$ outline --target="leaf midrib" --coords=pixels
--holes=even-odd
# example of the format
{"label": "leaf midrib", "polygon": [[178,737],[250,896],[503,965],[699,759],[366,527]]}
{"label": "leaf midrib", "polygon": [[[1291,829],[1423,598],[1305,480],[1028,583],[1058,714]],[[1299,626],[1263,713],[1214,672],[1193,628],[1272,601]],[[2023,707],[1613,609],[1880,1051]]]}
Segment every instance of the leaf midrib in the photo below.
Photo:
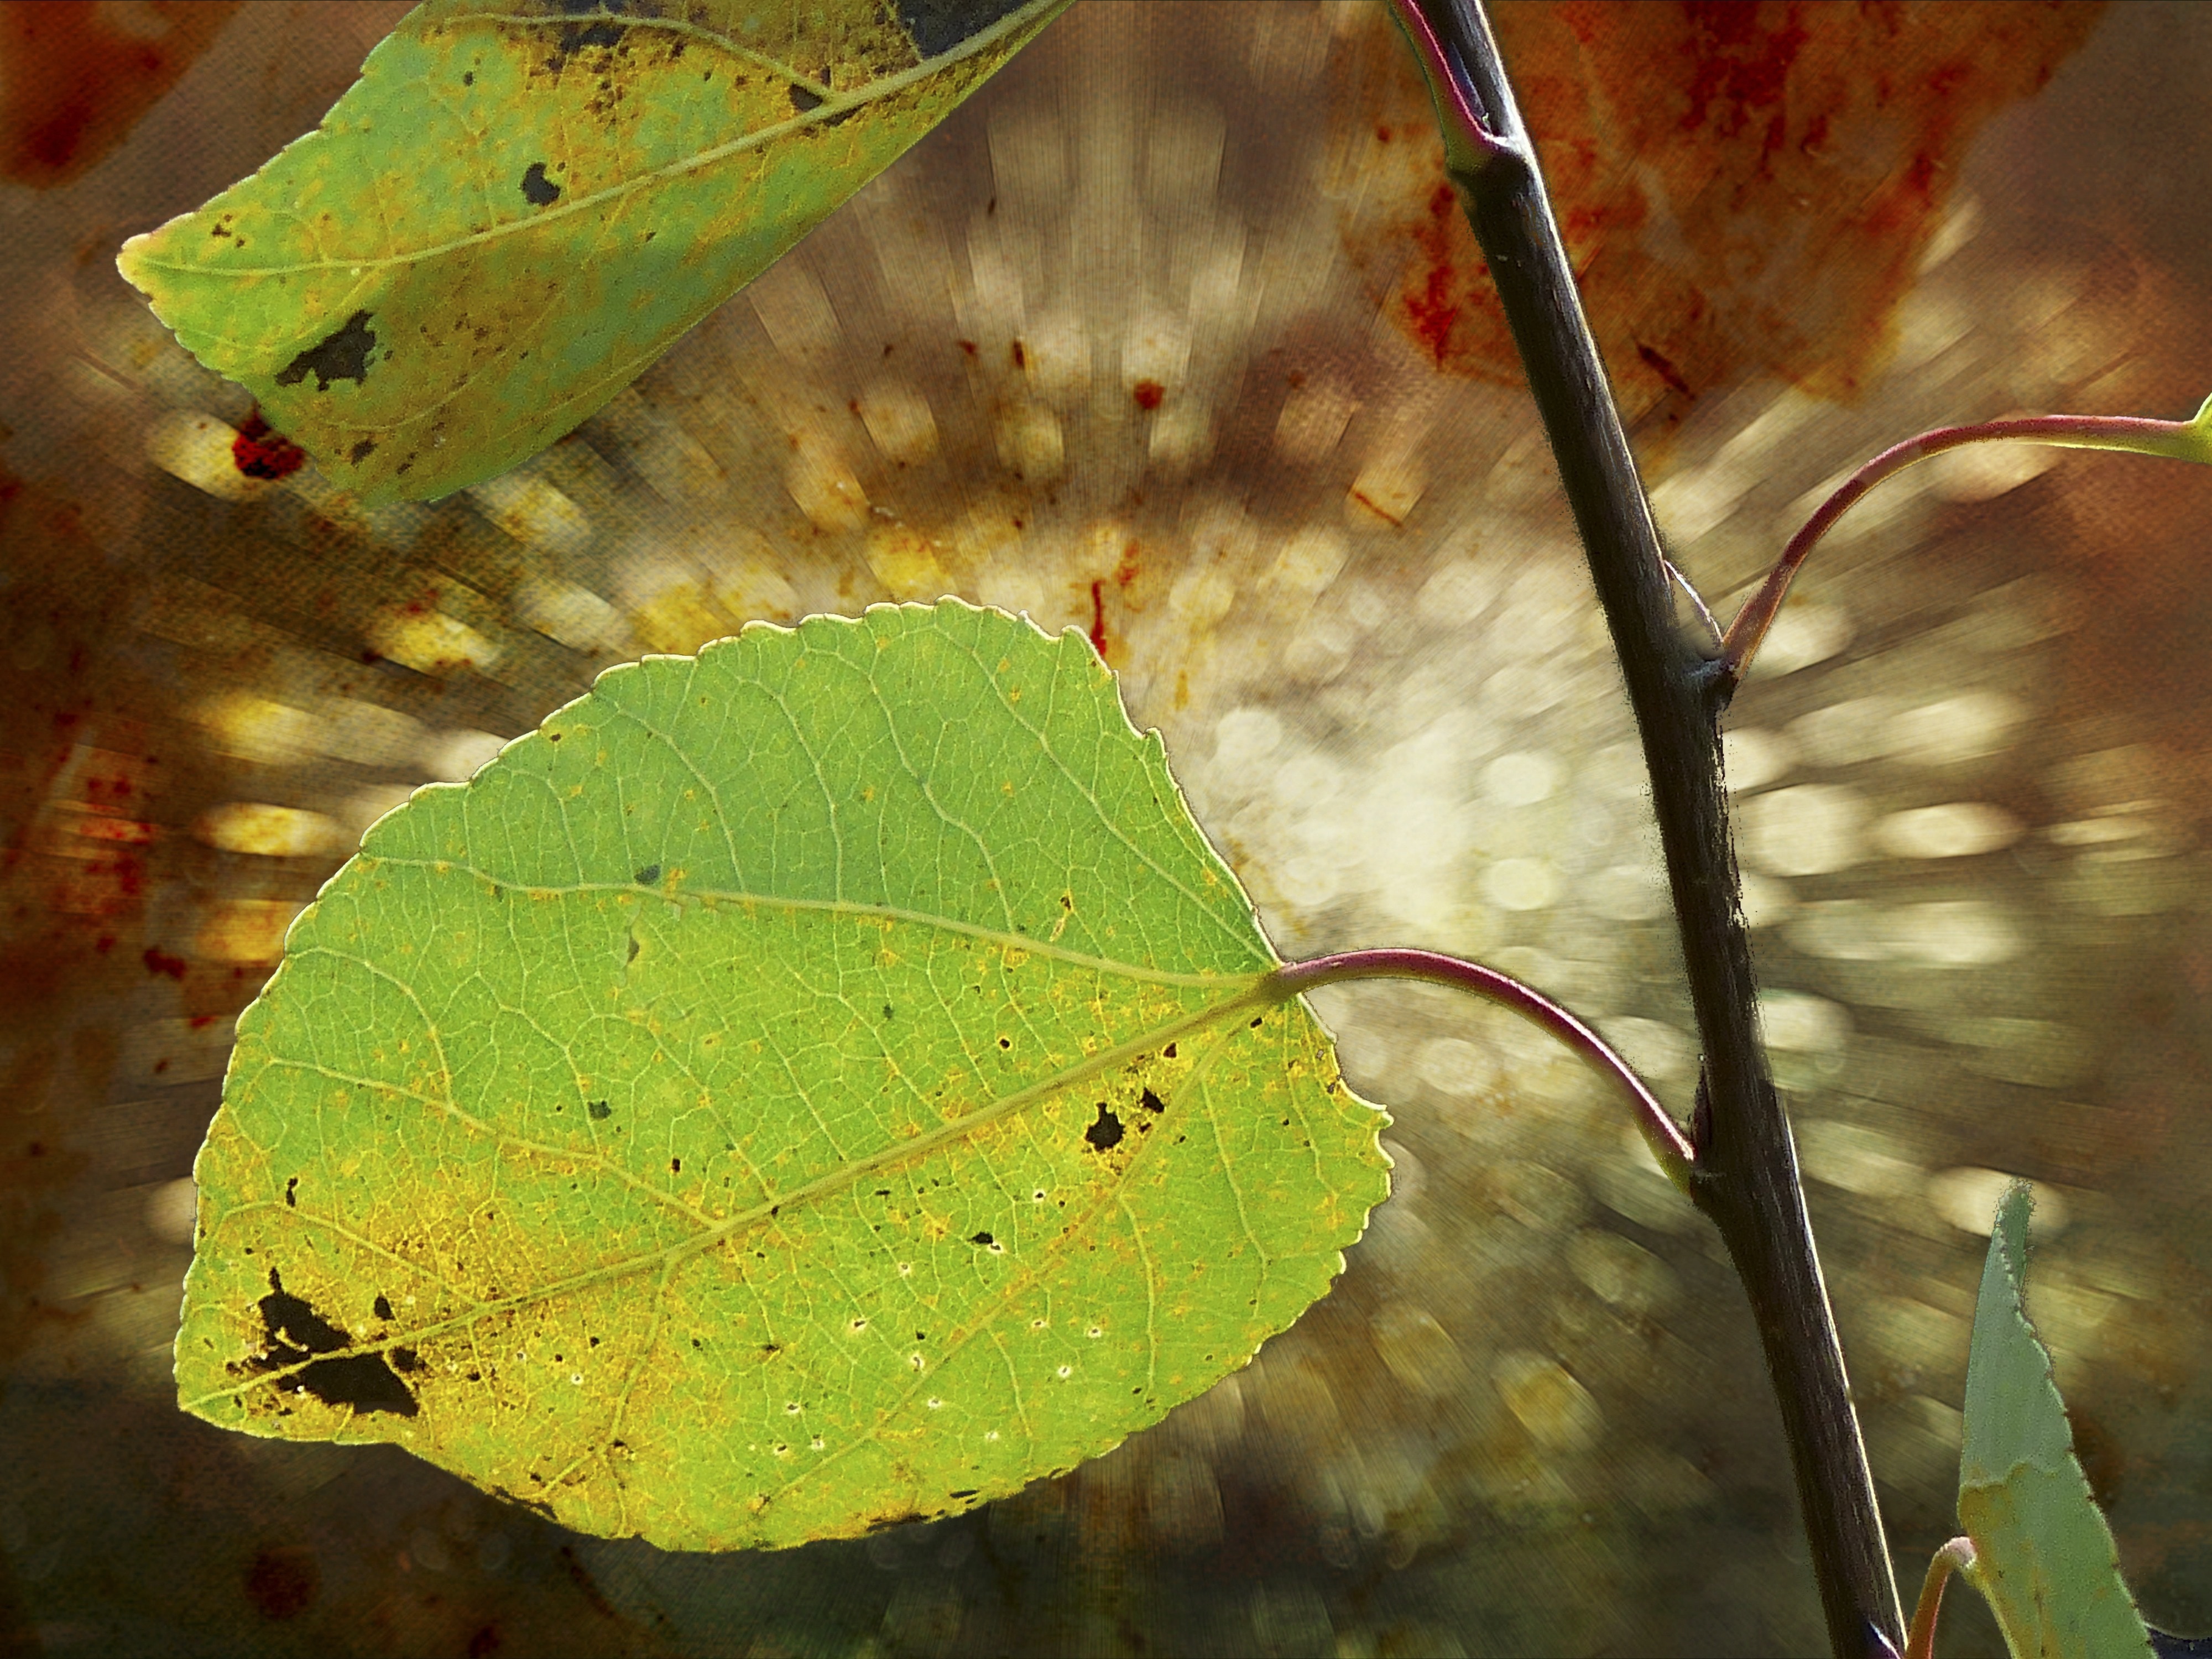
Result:
{"label": "leaf midrib", "polygon": [[[779,137],[837,119],[871,103],[883,101],[993,46],[1047,13],[1061,9],[1069,0],[1030,0],[1029,3],[948,52],[844,94],[829,93],[815,108],[569,202],[556,204],[519,219],[404,253],[355,258],[325,259],[274,265],[233,266],[161,259],[142,252],[132,262],[138,269],[211,278],[244,280],[341,270],[351,274],[407,266],[442,257],[460,249],[529,231],[767,145]],[[726,41],[717,42],[734,54],[768,65],[811,89],[819,83]],[[571,17],[501,20],[537,23],[574,22]]]}
{"label": "leaf midrib", "polygon": [[[1067,1087],[1218,1020],[1273,1000],[1264,988],[1267,978],[1255,975],[1234,995],[1191,1012],[1094,1054],[946,1124],[850,1163],[768,1199],[678,1243],[612,1261],[508,1297],[476,1304],[465,1312],[345,1348],[347,1356],[384,1353],[395,1347],[415,1346],[490,1317],[659,1267],[665,1269],[713,1249],[785,1208],[834,1192],[885,1167],[927,1154]],[[191,1411],[273,1386],[332,1356],[325,1354],[289,1366],[269,1370],[240,1384],[217,1389],[182,1402]],[[282,1212],[290,1220],[336,1231],[350,1231],[295,1206]],[[208,1231],[210,1234],[235,1216],[276,1206],[276,1200],[257,1200],[226,1211]],[[502,1133],[484,1125],[481,1132],[503,1145],[510,1143]],[[479,1121],[443,1102],[456,1118],[474,1126]]]}

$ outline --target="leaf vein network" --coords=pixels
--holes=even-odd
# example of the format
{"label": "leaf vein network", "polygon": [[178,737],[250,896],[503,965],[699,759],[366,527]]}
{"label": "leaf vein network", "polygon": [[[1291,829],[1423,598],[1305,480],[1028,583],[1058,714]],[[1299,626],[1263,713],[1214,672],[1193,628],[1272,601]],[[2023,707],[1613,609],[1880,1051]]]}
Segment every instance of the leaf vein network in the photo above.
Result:
{"label": "leaf vein network", "polygon": [[[535,210],[532,214],[404,253],[356,258],[337,258],[258,266],[216,265],[143,257],[137,262],[143,268],[235,279],[295,275],[343,267],[362,270],[404,266],[434,259],[463,248],[538,229],[558,220],[769,145],[787,134],[829,124],[868,105],[884,101],[943,70],[995,46],[1000,39],[1019,31],[1043,7],[1044,0],[1033,2],[945,53],[844,93],[825,90],[817,106],[586,195]],[[536,24],[574,21],[567,18],[531,18],[477,14],[484,21]],[[749,57],[753,55],[725,43],[726,49]],[[782,71],[798,85],[802,79],[787,70]],[[647,21],[623,19],[630,26]]]}

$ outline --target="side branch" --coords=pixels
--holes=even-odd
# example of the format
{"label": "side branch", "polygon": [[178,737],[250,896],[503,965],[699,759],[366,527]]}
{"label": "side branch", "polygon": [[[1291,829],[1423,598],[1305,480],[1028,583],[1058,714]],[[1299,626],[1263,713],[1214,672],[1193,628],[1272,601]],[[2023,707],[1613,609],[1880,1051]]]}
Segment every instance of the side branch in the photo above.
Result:
{"label": "side branch", "polygon": [[1726,692],[1740,683],[1785,599],[1794,575],[1821,538],[1850,507],[1885,479],[1925,459],[1968,444],[2007,441],[2026,441],[2054,447],[2110,450],[2202,462],[2212,461],[2212,434],[2206,429],[2212,401],[2193,420],[2182,422],[2124,416],[2047,416],[2002,420],[1938,428],[1895,444],[1862,465],[1830,495],[1792,538],[1759,590],[1746,603],[1726,632],[1720,657],[1712,671]]}
{"label": "side branch", "polygon": [[1610,629],[1644,747],[1704,1058],[1705,1108],[1694,1129],[1693,1196],[1723,1235],[1751,1304],[1787,1433],[1816,1577],[1834,1653],[1859,1659],[1875,1636],[1895,1648],[1904,1625],[1870,1474],[1799,1182],[1792,1139],[1766,1065],[1721,778],[1718,717],[1723,702],[1710,665],[1676,629],[1667,570],[1648,506],[1529,143],[1487,21],[1472,0],[1410,0],[1421,7],[1473,95],[1475,116],[1510,153],[1451,173],[1492,273],[1548,436]]}

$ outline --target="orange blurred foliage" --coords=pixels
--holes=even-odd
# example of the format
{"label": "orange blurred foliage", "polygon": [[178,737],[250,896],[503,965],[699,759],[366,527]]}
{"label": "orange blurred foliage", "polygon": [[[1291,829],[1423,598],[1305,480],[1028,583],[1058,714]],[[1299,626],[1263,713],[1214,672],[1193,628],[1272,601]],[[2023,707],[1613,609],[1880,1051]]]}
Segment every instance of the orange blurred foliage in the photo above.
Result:
{"label": "orange blurred foliage", "polygon": [[[1630,418],[1671,424],[1700,395],[1764,369],[1829,398],[1855,397],[1887,356],[1891,316],[1939,225],[1954,171],[1976,134],[1997,110],[2038,90],[2097,23],[2100,4],[1760,0],[1757,3],[1536,1],[1496,5],[1492,15],[1617,394]],[[1446,176],[1430,103],[1411,56],[1380,6],[1353,49],[1334,57],[1337,125],[1352,147],[1340,227],[1352,260],[1400,330],[1443,371],[1516,383],[1522,373],[1486,269]]]}
{"label": "orange blurred foliage", "polygon": [[87,0],[41,0],[41,3],[0,5],[0,179],[42,189],[69,182],[105,158],[204,52],[236,10],[240,0],[137,0],[135,3],[100,4]]}

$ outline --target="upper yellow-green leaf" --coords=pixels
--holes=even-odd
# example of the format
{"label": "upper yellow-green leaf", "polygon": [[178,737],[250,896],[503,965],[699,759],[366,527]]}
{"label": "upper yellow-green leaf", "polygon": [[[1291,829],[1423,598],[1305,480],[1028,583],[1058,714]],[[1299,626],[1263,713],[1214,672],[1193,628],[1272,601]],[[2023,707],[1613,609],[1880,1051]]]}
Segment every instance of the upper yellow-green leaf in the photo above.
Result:
{"label": "upper yellow-green leaf", "polygon": [[502,471],[574,428],[955,107],[1069,0],[691,0],[567,7],[536,0],[431,0],[409,14],[320,125],[204,207],[126,243],[118,264],[200,362],[253,392],[271,425],[307,449],[325,472],[368,501],[437,497]]}
{"label": "upper yellow-green leaf", "polygon": [[1377,1112],[1349,1095],[1313,1016],[1261,985],[1277,963],[1237,884],[1190,821],[1156,738],[1130,729],[1109,673],[1083,639],[950,601],[748,631],[701,653],[619,667],[462,786],[434,786],[380,823],[291,931],[282,967],[241,1020],[222,1104],[196,1167],[202,1208],[176,1362],[186,1408],[256,1435],[394,1443],[582,1529],[690,1549],[787,1544],[969,1507],[1102,1452],[1239,1365],[1323,1291],[1388,1186]]}
{"label": "upper yellow-green leaf", "polygon": [[2148,1634],[2118,1571],[2114,1540],[2073,1451],[2070,1431],[2046,1351],[2027,1320],[2024,1300],[2030,1188],[2015,1182],[1999,1205],[1977,1304],[1966,1395],[1958,1514],[1976,1553],[1965,1574],[1988,1601],[2014,1659],[2148,1659]]}

